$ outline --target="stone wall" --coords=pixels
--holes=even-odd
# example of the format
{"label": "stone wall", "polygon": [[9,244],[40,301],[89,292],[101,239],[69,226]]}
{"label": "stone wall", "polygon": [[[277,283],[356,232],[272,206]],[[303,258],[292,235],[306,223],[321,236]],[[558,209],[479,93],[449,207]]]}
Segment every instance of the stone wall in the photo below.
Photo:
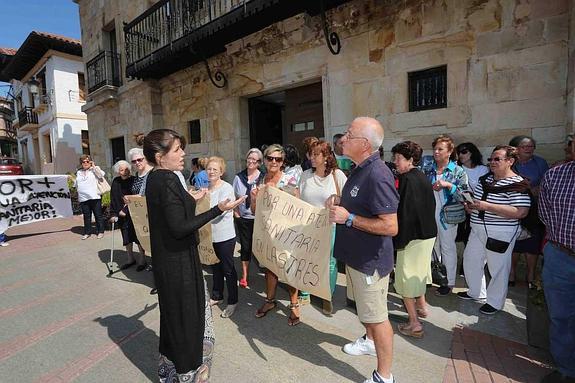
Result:
{"label": "stone wall", "polygon": [[[537,152],[552,162],[561,156],[566,127],[573,125],[573,61],[568,60],[569,51],[575,48],[574,38],[569,39],[569,25],[573,23],[573,7],[568,0],[356,0],[327,12],[328,20],[342,40],[342,51],[337,57],[331,54],[325,44],[320,18],[301,14],[278,23],[228,45],[226,53],[209,59],[210,66],[222,70],[228,78],[228,88],[218,90],[210,83],[203,64],[198,64],[152,83],[133,81],[122,88],[118,103],[109,108],[97,108],[88,115],[92,139],[96,133],[103,142],[92,142],[94,153],[104,152],[107,139],[127,132],[147,130],[156,126],[171,128],[187,135],[188,120],[201,119],[202,144],[190,145],[186,151],[191,155],[220,155],[227,159],[231,174],[243,165],[242,158],[249,145],[247,98],[316,81],[323,83],[325,137],[344,131],[354,116],[369,115],[380,119],[386,128],[385,149],[389,150],[398,140],[413,139],[429,150],[433,139],[438,134],[451,134],[457,142],[472,141],[486,151],[518,134],[532,135],[538,142]],[[448,78],[448,108],[409,113],[407,79],[409,72],[433,67],[447,64]],[[88,54],[93,51],[99,26],[83,26],[103,17],[96,11],[89,19],[82,15],[83,43]],[[114,9],[114,1],[104,1],[104,8]],[[86,4],[91,2],[84,0],[79,3],[81,16]],[[120,11],[137,15],[134,8]]]}

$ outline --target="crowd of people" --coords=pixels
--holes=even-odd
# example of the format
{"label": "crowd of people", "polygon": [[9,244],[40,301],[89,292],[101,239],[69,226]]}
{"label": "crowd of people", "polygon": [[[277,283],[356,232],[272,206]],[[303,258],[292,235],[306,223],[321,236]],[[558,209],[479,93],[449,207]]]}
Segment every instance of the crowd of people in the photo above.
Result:
{"label": "crowd of people", "polygon": [[[146,195],[153,257],[153,272],[160,309],[160,382],[209,380],[214,339],[211,306],[222,304],[227,289],[227,304],[220,317],[229,318],[238,309],[238,287],[248,288],[257,195],[263,186],[273,186],[312,205],[327,208],[332,226],[332,253],[324,255],[330,271],[330,287],[333,294],[337,278],[337,260],[344,265],[359,317],[367,332],[342,348],[348,355],[376,355],[378,365],[366,382],[392,382],[393,330],[387,314],[387,295],[390,282],[403,300],[409,320],[397,326],[397,331],[406,337],[421,338],[425,333],[423,320],[429,316],[425,295],[432,280],[431,259],[437,259],[444,267],[445,278],[434,293],[441,298],[452,294],[458,272],[457,241],[465,243],[462,266],[468,290],[457,293],[458,298],[480,302],[480,314],[493,315],[504,308],[508,287],[515,285],[518,258],[525,253],[527,262],[526,281],[531,289],[536,276],[537,256],[542,253],[554,260],[545,262],[543,274],[551,318],[551,350],[559,368],[554,377],[573,377],[575,335],[573,331],[575,267],[574,246],[575,218],[575,188],[573,136],[568,137],[565,160],[549,168],[545,160],[534,154],[536,143],[532,137],[515,136],[508,145],[496,145],[484,166],[481,151],[471,141],[456,145],[452,138],[443,134],[432,141],[433,156],[423,156],[423,148],[414,141],[402,141],[391,148],[393,162],[382,162],[383,126],[374,118],[360,117],[351,122],[346,132],[334,136],[332,143],[311,136],[305,140],[303,157],[293,145],[272,144],[261,149],[253,148],[245,154],[245,167],[228,184],[223,178],[227,165],[221,157],[193,158],[189,188],[183,176],[185,138],[173,130],[159,129],[137,138],[142,147],[129,150],[129,159],[135,172],[132,176],[129,162],[119,161],[112,167],[117,175],[111,186],[112,218],[121,230],[129,261],[121,269],[137,265],[138,272],[147,268],[145,254],[138,241],[128,209],[127,195]],[[105,173],[87,156],[82,156],[76,180],[85,223],[84,240],[91,235],[91,214],[95,214],[98,239],[103,232],[100,196],[96,186]],[[211,293],[207,291],[198,254],[198,228],[210,223],[214,250],[220,262],[212,266],[213,282]],[[254,315],[261,319],[276,308],[278,276],[265,269],[265,299]],[[297,326],[302,320],[301,305],[310,301],[308,293],[289,286],[288,326]],[[196,201],[208,194],[211,208],[200,215],[195,212]],[[236,272],[233,256],[237,239],[241,245],[241,275]],[[332,315],[332,301],[323,301],[323,314]],[[133,251],[134,242],[139,246],[139,254]]]}

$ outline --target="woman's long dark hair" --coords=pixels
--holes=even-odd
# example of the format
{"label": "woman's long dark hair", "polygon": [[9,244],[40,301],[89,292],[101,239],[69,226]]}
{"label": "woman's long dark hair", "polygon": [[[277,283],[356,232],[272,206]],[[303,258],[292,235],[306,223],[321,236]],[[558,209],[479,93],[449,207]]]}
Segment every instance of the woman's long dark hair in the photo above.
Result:
{"label": "woman's long dark hair", "polygon": [[[464,142],[466,143],[459,144],[456,149],[458,155],[460,151],[465,150],[470,151],[471,155],[470,159],[473,166],[483,165],[483,157],[477,146],[470,142]],[[458,159],[457,164],[462,165],[461,161]]]}

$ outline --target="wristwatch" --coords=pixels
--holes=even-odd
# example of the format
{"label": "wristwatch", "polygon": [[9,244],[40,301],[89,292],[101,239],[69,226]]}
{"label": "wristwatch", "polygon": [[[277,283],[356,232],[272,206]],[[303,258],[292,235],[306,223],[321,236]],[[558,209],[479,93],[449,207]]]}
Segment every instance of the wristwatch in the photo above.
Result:
{"label": "wristwatch", "polygon": [[347,227],[351,228],[353,224],[353,219],[355,218],[355,214],[351,213],[350,213],[346,221],[345,222],[346,227]]}

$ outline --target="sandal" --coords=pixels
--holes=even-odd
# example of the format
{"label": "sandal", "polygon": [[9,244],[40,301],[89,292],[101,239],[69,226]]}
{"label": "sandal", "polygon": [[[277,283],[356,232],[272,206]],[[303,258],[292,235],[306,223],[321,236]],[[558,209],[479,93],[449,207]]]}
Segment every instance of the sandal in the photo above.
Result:
{"label": "sandal", "polygon": [[424,309],[418,308],[420,309],[416,309],[417,315],[418,317],[422,318],[426,318],[428,317],[428,313],[426,309]]}
{"label": "sandal", "polygon": [[291,310],[290,314],[288,318],[288,326],[296,326],[301,323],[300,316],[296,316],[294,311],[300,307],[300,303],[299,302],[297,303],[290,303],[289,308]]}
{"label": "sandal", "polygon": [[409,323],[402,323],[397,326],[399,332],[405,336],[417,338],[421,338],[425,335],[423,329],[419,330],[413,330],[413,329],[409,327]]}
{"label": "sandal", "polygon": [[[256,318],[262,318],[267,315],[268,312],[274,309],[277,305],[275,299],[270,299],[266,298],[264,304],[257,310],[255,314]],[[263,310],[265,309],[266,305],[272,305],[267,310]]]}

